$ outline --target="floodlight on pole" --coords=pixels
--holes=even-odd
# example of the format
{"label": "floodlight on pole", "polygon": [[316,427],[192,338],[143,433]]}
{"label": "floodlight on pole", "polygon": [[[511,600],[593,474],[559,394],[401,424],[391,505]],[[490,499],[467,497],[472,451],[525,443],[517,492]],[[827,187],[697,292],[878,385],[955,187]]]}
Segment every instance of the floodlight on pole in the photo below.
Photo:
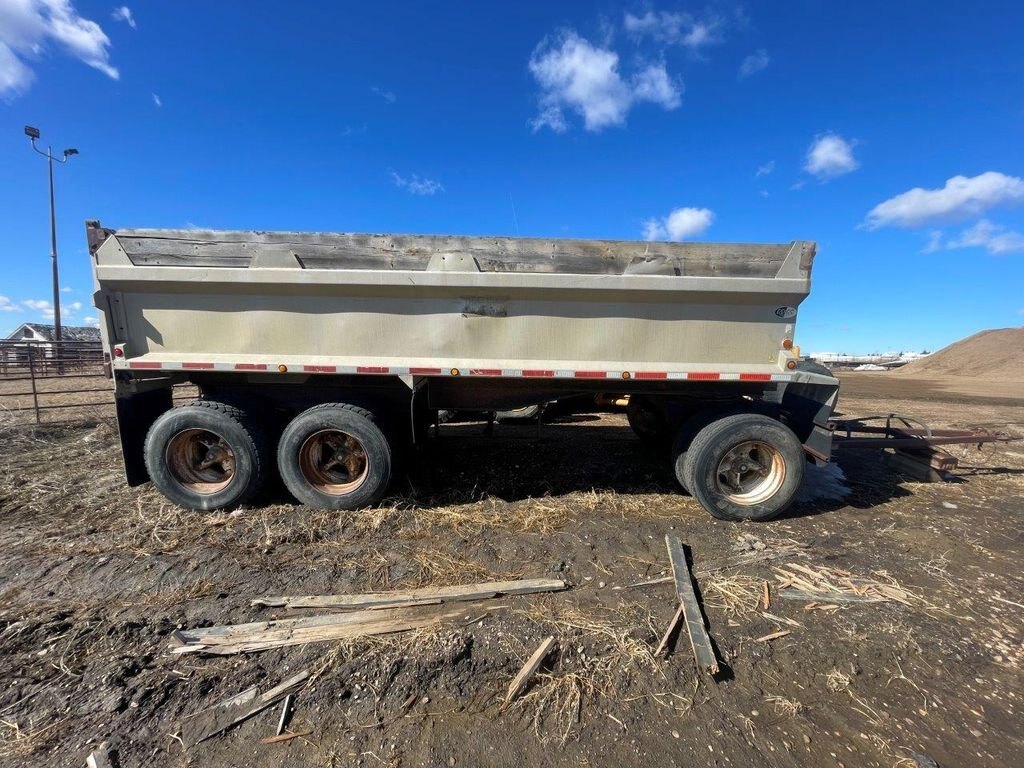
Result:
{"label": "floodlight on pole", "polygon": [[[54,340],[60,343],[62,336],[59,278],[55,210],[53,171],[53,165],[54,161],[62,164],[67,162],[70,157],[80,153],[74,147],[63,150],[63,157],[54,157],[51,146],[44,152],[36,146],[36,140],[40,138],[41,134],[38,128],[26,125],[24,129],[25,135],[29,137],[32,148],[39,154],[47,158],[48,162],[50,218],[51,252],[53,289],[54,327]],[[56,350],[59,356],[59,346]]]}

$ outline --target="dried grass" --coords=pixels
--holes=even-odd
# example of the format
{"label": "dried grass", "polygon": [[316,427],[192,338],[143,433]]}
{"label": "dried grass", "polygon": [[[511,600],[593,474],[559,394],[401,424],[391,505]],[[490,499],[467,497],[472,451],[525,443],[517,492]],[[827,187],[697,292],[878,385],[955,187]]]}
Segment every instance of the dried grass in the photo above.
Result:
{"label": "dried grass", "polygon": [[[587,696],[610,696],[616,689],[615,683],[619,676],[632,672],[662,674],[649,641],[636,636],[636,627],[646,625],[650,637],[655,635],[654,617],[636,605],[623,605],[603,616],[587,613],[568,602],[539,599],[514,612],[541,626],[542,632],[556,634],[561,649],[556,670],[536,674],[532,689],[513,703],[513,708],[527,712],[537,735],[544,742],[551,737],[542,730],[543,723],[550,719],[556,724],[555,731],[562,744],[567,740],[580,720],[581,703]],[[602,648],[587,655],[583,641]]]}
{"label": "dried grass", "polygon": [[797,700],[784,697],[780,695],[772,695],[764,698],[765,702],[771,705],[776,713],[788,717],[796,716],[802,713],[805,708],[803,704]]}
{"label": "dried grass", "polygon": [[42,750],[55,735],[56,731],[66,722],[68,718],[64,718],[44,727],[24,731],[17,722],[12,720],[0,720],[0,757],[7,758],[24,758]]}
{"label": "dried grass", "polygon": [[838,693],[849,688],[852,682],[852,677],[842,672],[835,667],[826,675],[826,685],[828,689],[834,693]]}
{"label": "dried grass", "polygon": [[763,579],[741,574],[726,576],[716,574],[701,582],[702,595],[705,605],[723,609],[729,616],[757,610],[761,602]]}

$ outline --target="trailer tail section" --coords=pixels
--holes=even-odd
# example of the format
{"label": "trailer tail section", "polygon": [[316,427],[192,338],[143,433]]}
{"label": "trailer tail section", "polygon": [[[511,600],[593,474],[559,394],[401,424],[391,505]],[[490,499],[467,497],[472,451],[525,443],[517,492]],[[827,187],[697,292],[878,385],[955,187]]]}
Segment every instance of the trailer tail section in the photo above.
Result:
{"label": "trailer tail section", "polygon": [[[151,479],[177,503],[204,509],[233,505],[252,497],[267,473],[277,471],[297,499],[316,506],[351,509],[379,500],[390,479],[391,452],[398,442],[416,438],[437,409],[506,410],[585,393],[630,395],[630,423],[643,439],[663,444],[681,482],[709,511],[721,517],[755,519],[773,516],[790,504],[807,460],[827,461],[831,449],[828,422],[839,385],[825,370],[807,370],[793,345],[797,311],[809,291],[815,244],[746,245],[430,236],[110,229],[89,221],[86,229],[96,277],[95,299],[114,373],[121,438],[129,484]],[[170,386],[187,380],[200,387],[201,402],[171,410]]]}

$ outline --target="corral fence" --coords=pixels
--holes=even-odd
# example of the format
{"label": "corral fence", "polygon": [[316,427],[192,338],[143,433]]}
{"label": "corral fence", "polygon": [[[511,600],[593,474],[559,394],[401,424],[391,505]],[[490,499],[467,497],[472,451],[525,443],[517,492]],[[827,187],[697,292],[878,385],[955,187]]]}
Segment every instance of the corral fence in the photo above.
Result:
{"label": "corral fence", "polygon": [[[65,421],[100,415],[110,416],[114,414],[113,386],[106,369],[101,341],[48,341],[15,339],[0,341],[0,416],[7,416],[14,421],[29,421],[34,417],[36,423]],[[175,387],[175,400],[194,396],[194,387]]]}

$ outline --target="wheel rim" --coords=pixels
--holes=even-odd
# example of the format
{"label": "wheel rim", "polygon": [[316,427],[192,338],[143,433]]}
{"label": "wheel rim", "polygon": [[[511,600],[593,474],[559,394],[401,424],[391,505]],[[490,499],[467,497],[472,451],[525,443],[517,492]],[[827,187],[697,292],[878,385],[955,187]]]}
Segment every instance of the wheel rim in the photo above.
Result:
{"label": "wheel rim", "polygon": [[224,438],[216,433],[205,429],[187,429],[175,434],[169,442],[166,451],[166,464],[176,482],[189,491],[203,495],[214,494],[226,488],[234,479],[236,467],[234,452]]}
{"label": "wheel rim", "polygon": [[299,451],[299,468],[306,481],[317,490],[327,495],[340,496],[352,493],[364,483],[368,475],[369,464],[365,447],[355,436],[340,430],[330,429],[316,432],[306,439]]}
{"label": "wheel rim", "polygon": [[746,441],[731,448],[723,456],[718,465],[716,473],[716,483],[719,491],[725,495],[729,501],[737,505],[750,506],[765,502],[778,492],[786,479],[786,466],[782,453],[763,441]]}

